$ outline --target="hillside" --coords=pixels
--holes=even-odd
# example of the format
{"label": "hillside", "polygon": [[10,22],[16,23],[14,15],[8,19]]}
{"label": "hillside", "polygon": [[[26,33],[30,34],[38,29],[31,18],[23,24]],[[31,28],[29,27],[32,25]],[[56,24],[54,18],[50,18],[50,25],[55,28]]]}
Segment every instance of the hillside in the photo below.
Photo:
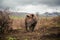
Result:
{"label": "hillside", "polygon": [[[59,12],[55,12],[51,13],[46,12],[42,14],[39,14],[39,16],[49,17],[48,16],[50,17],[53,16],[60,16],[60,13]],[[24,17],[29,13],[19,12],[11,12],[10,15],[13,16]]]}

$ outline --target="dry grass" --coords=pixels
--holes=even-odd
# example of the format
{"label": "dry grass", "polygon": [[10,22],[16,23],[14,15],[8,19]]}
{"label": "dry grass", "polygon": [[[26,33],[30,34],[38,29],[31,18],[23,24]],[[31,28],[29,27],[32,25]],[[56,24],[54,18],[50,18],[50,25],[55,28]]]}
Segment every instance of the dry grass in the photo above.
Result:
{"label": "dry grass", "polygon": [[[60,24],[58,25],[56,21],[55,23],[53,18],[55,17],[46,17],[48,18],[44,17],[41,17],[38,21],[38,22],[35,28],[34,32],[26,32],[24,22],[24,18],[13,19],[13,22],[11,27],[15,30],[15,31],[8,35],[7,38],[8,36],[11,37],[16,38],[16,40],[58,40],[56,39],[60,40],[60,36],[59,38],[58,35],[60,35],[59,33],[60,33],[59,29],[60,31]],[[14,33],[17,29],[18,32]],[[58,36],[56,36],[56,35],[57,35]]]}

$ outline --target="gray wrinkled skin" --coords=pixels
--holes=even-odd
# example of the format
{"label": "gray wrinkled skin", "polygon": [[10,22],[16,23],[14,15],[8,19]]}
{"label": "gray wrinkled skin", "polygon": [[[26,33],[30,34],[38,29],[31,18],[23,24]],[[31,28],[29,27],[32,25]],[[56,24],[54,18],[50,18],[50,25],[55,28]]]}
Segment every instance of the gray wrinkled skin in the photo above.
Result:
{"label": "gray wrinkled skin", "polygon": [[32,18],[30,14],[30,16],[28,15],[25,19],[25,21],[26,31],[34,31],[34,29],[37,23],[37,21],[34,15]]}

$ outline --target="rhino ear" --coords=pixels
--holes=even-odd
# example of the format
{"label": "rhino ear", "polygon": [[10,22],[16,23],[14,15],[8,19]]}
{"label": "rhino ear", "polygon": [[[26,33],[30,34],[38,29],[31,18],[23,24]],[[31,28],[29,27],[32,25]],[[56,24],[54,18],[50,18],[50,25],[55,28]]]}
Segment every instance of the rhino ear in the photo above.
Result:
{"label": "rhino ear", "polygon": [[32,14],[32,17],[34,17],[34,14]]}
{"label": "rhino ear", "polygon": [[1,14],[3,12],[1,11],[0,11]]}
{"label": "rhino ear", "polygon": [[29,17],[27,14],[26,17]]}

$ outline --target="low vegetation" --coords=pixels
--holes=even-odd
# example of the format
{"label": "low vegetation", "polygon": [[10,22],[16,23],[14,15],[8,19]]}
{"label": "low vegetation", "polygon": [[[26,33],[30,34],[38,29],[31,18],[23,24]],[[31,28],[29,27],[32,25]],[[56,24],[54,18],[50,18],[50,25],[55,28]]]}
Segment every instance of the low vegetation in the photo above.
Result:
{"label": "low vegetation", "polygon": [[[11,17],[6,13],[4,11],[4,13],[0,11],[0,33],[6,33],[7,35],[6,31],[7,33],[10,28],[11,27],[12,27],[13,31],[12,29],[10,33],[8,33],[8,35],[3,37],[0,35],[1,36],[0,39],[1,40],[5,40],[3,38],[5,37],[6,40],[60,40],[60,16],[54,17],[39,17],[39,19],[35,29],[33,32],[26,32],[25,27],[24,21],[25,19],[26,18],[16,17],[17,16],[13,17],[15,16]],[[10,21],[13,19],[13,22]],[[13,25],[11,25],[11,24],[12,24]],[[9,29],[8,30],[8,28],[9,28]]]}
{"label": "low vegetation", "polygon": [[10,14],[4,11],[0,11],[0,32],[1,34],[6,33],[8,32],[11,22],[9,15]]}

